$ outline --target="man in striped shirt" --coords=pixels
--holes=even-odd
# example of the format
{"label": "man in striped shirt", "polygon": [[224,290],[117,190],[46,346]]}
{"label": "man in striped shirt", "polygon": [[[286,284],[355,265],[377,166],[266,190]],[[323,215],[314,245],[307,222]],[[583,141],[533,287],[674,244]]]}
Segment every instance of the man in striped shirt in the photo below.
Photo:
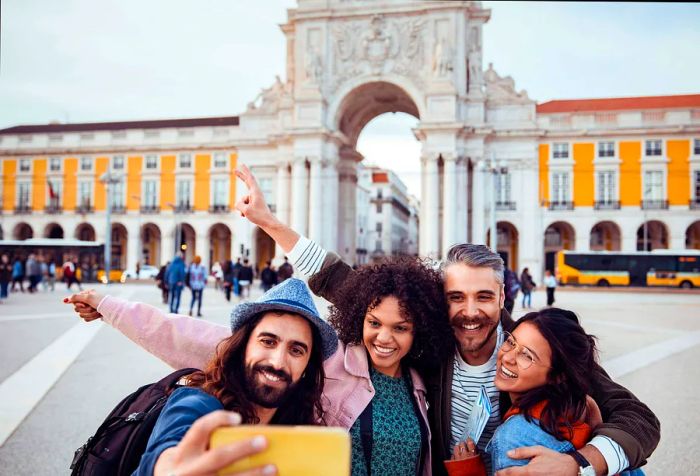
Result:
{"label": "man in striped shirt", "polygon": [[[502,333],[514,324],[504,305],[504,265],[500,256],[482,245],[462,244],[451,247],[443,267],[445,289],[450,321],[455,333],[457,348],[453,358],[441,364],[441,370],[428,381],[433,457],[433,475],[443,475],[445,471],[442,461],[450,458],[452,448],[468,434],[471,414],[483,386],[492,408],[484,429],[477,444],[482,453],[510,403],[507,394],[500,394],[493,384],[496,370],[496,354],[503,340]],[[630,392],[612,381],[601,367],[591,369],[596,384],[592,396],[599,406],[605,422],[595,429],[593,438],[578,454],[590,463],[597,475],[616,474],[629,467],[634,468],[643,465],[658,443],[660,436],[660,425],[654,414]],[[302,275],[311,276],[309,284],[313,292],[332,302],[334,293],[354,270],[337,256],[328,252],[279,221],[272,215],[252,174],[245,166],[235,172],[247,185],[250,193],[237,203],[236,208],[253,223],[259,226],[279,244]],[[575,475],[584,470],[579,459],[540,447],[515,449],[514,459],[529,459],[529,465],[505,469],[505,476],[530,475]]]}

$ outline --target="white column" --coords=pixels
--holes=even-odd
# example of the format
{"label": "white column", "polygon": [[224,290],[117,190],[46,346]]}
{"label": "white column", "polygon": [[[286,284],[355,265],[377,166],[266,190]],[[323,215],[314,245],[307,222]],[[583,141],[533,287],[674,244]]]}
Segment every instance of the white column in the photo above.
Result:
{"label": "white column", "polygon": [[195,244],[195,255],[200,256],[202,261],[201,264],[208,268],[212,265],[209,261],[210,239],[208,235],[200,233],[196,233]]}
{"label": "white column", "polygon": [[339,183],[337,165],[337,161],[329,161],[324,168],[324,207],[325,205],[323,228],[323,239],[322,243],[325,248],[331,250],[338,250],[338,236],[339,220],[338,207]]}
{"label": "white column", "polygon": [[440,255],[440,251],[439,206],[439,182],[437,157],[425,157],[424,178],[426,184],[425,191],[422,202],[421,224],[425,226],[424,239],[423,241],[421,255],[437,259]]}
{"label": "white column", "polygon": [[127,229],[128,236],[127,239],[127,259],[126,261],[127,269],[135,270],[137,261],[139,261],[139,241],[140,243],[138,225],[135,223],[129,225]]}
{"label": "white column", "polygon": [[309,194],[309,238],[318,243],[322,243],[323,234],[322,233],[322,228],[324,205],[322,197],[322,184],[324,168],[320,157],[312,157],[309,176],[310,181]]}
{"label": "white column", "polygon": [[338,166],[339,186],[338,218],[339,224],[339,234],[337,251],[344,260],[349,263],[354,263],[356,259],[356,197],[357,175],[354,159],[349,158],[339,160]]}
{"label": "white column", "polygon": [[485,205],[484,194],[485,190],[484,183],[484,173],[477,165],[473,169],[472,209],[472,229],[471,242],[475,244],[485,244]]}
{"label": "white column", "polygon": [[468,212],[469,202],[469,195],[466,171],[466,159],[463,157],[459,157],[456,163],[457,186],[456,197],[456,215],[457,213],[456,228],[455,243],[467,243]]}
{"label": "white column", "polygon": [[308,178],[306,166],[306,159],[302,157],[296,157],[292,166],[292,175],[291,179],[292,193],[292,202],[291,225],[294,230],[303,235],[308,235],[307,223],[308,219]]}
{"label": "white column", "polygon": [[174,228],[174,223],[166,226],[161,227],[161,247],[160,251],[161,259],[161,265],[163,265],[167,262],[172,261],[175,253]]}
{"label": "white column", "polygon": [[456,235],[456,231],[459,224],[457,214],[457,204],[459,200],[457,194],[458,186],[458,182],[456,157],[449,155],[443,154],[444,163],[443,176],[443,216],[442,239],[442,249],[445,254],[449,248],[457,242]]}
{"label": "white column", "polygon": [[[289,191],[290,185],[290,180],[289,165],[287,161],[281,161],[277,163],[277,179],[276,202],[276,216],[281,222],[288,225],[290,222],[290,195]],[[275,259],[275,264],[278,265],[282,263],[284,255],[284,252],[280,246],[276,244]]]}

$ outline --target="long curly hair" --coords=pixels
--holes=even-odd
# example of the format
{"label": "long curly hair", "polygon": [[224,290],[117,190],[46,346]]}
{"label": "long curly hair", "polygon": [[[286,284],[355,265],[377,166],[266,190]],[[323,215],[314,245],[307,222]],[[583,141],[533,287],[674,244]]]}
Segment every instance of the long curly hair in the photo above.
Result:
{"label": "long curly hair", "polygon": [[[245,348],[254,329],[266,313],[260,313],[252,318],[228,338],[217,344],[216,355],[208,362],[205,369],[194,373],[188,377],[188,385],[199,388],[220,400],[226,410],[235,411],[241,415],[244,424],[258,424],[260,419],[256,416],[254,404],[247,398],[244,384],[246,376],[245,367]],[[289,396],[276,411],[271,423],[291,425],[315,425],[323,422],[323,410],[321,404],[323,385],[325,378],[320,336],[315,326],[311,325],[313,337],[310,358],[304,373]]]}
{"label": "long curly hair", "polygon": [[533,324],[547,341],[551,349],[552,360],[546,384],[526,392],[515,402],[527,419],[531,422],[530,409],[542,401],[547,401],[540,420],[540,426],[546,431],[561,440],[573,438],[573,430],[571,423],[583,419],[586,409],[586,396],[592,393],[591,373],[597,362],[597,350],[594,336],[587,334],[581,326],[575,312],[557,308],[549,308],[529,313],[518,320],[511,332],[526,322]]}
{"label": "long curly hair", "polygon": [[361,344],[363,340],[363,330],[366,313],[376,307],[385,297],[392,296],[398,300],[402,316],[414,324],[414,339],[410,352],[402,359],[402,365],[407,365],[423,374],[435,370],[446,357],[455,351],[454,335],[449,323],[443,284],[439,271],[430,267],[428,263],[417,258],[405,257],[392,257],[380,263],[359,268],[339,292],[329,313],[329,322],[337,331],[339,340],[345,344]]}

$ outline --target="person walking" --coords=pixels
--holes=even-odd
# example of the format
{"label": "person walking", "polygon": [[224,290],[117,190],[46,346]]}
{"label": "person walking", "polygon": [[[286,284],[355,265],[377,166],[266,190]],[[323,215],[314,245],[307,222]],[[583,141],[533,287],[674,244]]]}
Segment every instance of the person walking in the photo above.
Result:
{"label": "person walking", "polygon": [[72,284],[77,284],[79,289],[82,290],[81,284],[77,277],[77,268],[74,262],[69,258],[68,258],[62,267],[63,273],[63,278],[66,283],[67,290],[71,290]]}
{"label": "person walking", "polygon": [[24,265],[21,259],[18,256],[13,263],[12,272],[12,284],[11,291],[14,292],[15,290],[16,284],[19,284],[20,291],[23,293],[25,292],[23,285],[25,270]]}
{"label": "person walking", "polygon": [[545,270],[545,276],[543,282],[546,288],[547,300],[547,306],[552,306],[555,301],[554,295],[557,284],[556,279],[550,270]]}
{"label": "person walking", "polygon": [[248,298],[250,297],[250,289],[253,279],[254,274],[253,269],[249,264],[248,259],[245,259],[243,265],[240,269],[238,275],[239,290],[241,299]]}
{"label": "person walking", "polygon": [[155,278],[157,286],[161,290],[162,300],[163,304],[168,304],[168,294],[169,296],[167,281],[166,283],[165,276],[166,272],[168,265],[169,267],[170,262],[167,262],[165,265],[161,266],[158,273]]}
{"label": "person walking", "polygon": [[536,287],[536,283],[533,281],[532,277],[529,272],[529,268],[525,267],[523,270],[520,277],[520,284],[523,295],[522,302],[522,307],[531,308],[531,296],[532,290]]}
{"label": "person walking", "polygon": [[185,264],[183,259],[180,255],[176,255],[166,270],[165,276],[170,295],[170,304],[169,308],[171,313],[177,314],[179,309],[181,295],[185,279]]}
{"label": "person walking", "polygon": [[189,316],[192,316],[195,302],[197,302],[197,317],[202,317],[201,310],[203,294],[203,291],[206,286],[207,280],[207,271],[205,266],[201,265],[201,256],[195,256],[193,263],[188,267],[189,281],[189,286],[191,290],[192,296],[190,305]]}
{"label": "person walking", "polygon": [[231,293],[233,289],[234,280],[233,273],[233,264],[231,260],[226,260],[222,266],[223,282],[222,284],[225,295],[227,302],[230,302],[231,298]]}
{"label": "person walking", "polygon": [[266,292],[274,286],[277,282],[278,277],[277,272],[273,269],[271,265],[271,261],[267,261],[266,265],[263,269],[260,274],[261,282],[261,286],[264,292]]}
{"label": "person walking", "polygon": [[292,265],[288,261],[288,259],[285,255],[284,259],[284,263],[279,267],[277,274],[278,278],[278,282],[281,283],[287,279],[291,278],[294,273],[294,269]]}
{"label": "person walking", "polygon": [[47,266],[47,271],[46,280],[48,289],[53,292],[55,289],[55,285],[56,267],[55,262],[53,258],[51,258]]}
{"label": "person walking", "polygon": [[37,291],[37,286],[41,280],[41,266],[35,254],[31,253],[27,260],[26,266],[26,270],[30,284],[28,289],[31,294]]}
{"label": "person walking", "polygon": [[514,306],[515,300],[519,291],[520,287],[520,283],[515,272],[508,268],[504,266],[504,289],[505,293],[504,308],[511,314]]}
{"label": "person walking", "polygon": [[215,289],[220,290],[222,286],[223,275],[222,266],[218,261],[213,264],[211,271],[211,275],[215,278]]}
{"label": "person walking", "polygon": [[12,271],[13,267],[11,263],[7,254],[3,254],[0,257],[0,305],[8,298],[8,292],[9,284],[12,279]]}
{"label": "person walking", "polygon": [[240,297],[241,292],[240,287],[240,282],[239,275],[242,268],[241,260],[239,257],[236,262],[232,268],[232,280],[233,292],[236,297]]}

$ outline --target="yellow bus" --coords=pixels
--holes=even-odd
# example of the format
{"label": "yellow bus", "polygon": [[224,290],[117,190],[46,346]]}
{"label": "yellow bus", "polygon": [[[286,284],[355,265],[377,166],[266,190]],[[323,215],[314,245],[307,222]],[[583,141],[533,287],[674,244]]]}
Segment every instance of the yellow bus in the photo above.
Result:
{"label": "yellow bus", "polygon": [[604,251],[596,252],[576,252],[563,250],[557,253],[555,275],[559,283],[563,285],[624,286],[659,286],[689,288],[700,287],[700,250],[655,250],[651,252],[633,252],[629,253]]}

